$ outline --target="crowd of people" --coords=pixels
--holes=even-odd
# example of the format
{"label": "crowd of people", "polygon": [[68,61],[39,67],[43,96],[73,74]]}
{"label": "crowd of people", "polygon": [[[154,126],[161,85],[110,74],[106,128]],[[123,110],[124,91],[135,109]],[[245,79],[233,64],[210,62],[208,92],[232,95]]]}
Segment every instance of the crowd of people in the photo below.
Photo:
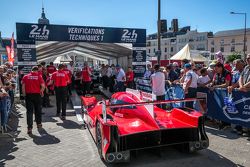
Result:
{"label": "crowd of people", "polygon": [[[208,67],[203,64],[196,64],[185,59],[180,62],[182,63],[175,62],[164,67],[157,64],[152,67],[149,63],[143,77],[151,81],[152,92],[156,97],[157,100],[165,100],[166,87],[175,84],[180,84],[184,90],[185,98],[196,98],[197,88],[205,88],[212,91],[216,88],[226,88],[230,94],[234,88],[239,89],[239,91],[247,92],[250,91],[250,55],[248,55],[245,62],[241,59],[237,59],[232,62],[226,62],[224,63],[220,61],[210,63]],[[91,90],[92,76],[94,70],[85,62],[78,77],[76,74],[74,62],[70,62],[68,65],[64,64],[60,64],[56,67],[52,62],[47,65],[43,62],[33,67],[31,72],[23,77],[21,82],[22,86],[22,95],[25,96],[27,112],[28,133],[31,134],[33,126],[33,113],[35,113],[35,120],[38,128],[42,127],[42,107],[52,107],[49,96],[55,94],[56,96],[56,105],[57,109],[55,114],[61,117],[62,121],[66,119],[66,105],[70,98],[72,88],[76,87],[77,77],[79,81],[77,89],[81,89],[84,95],[90,94]],[[119,65],[108,65],[102,64],[98,70],[103,88],[108,90],[111,92],[117,92],[124,91],[126,87],[134,89],[136,88],[134,72],[130,66],[125,73],[124,69]],[[7,110],[3,109],[8,103],[12,105],[14,100],[14,92],[16,84],[15,72],[9,64],[0,66],[0,84],[2,89],[0,93],[1,101],[1,112],[5,114]],[[187,102],[185,107],[193,108],[193,102]],[[237,125],[236,128],[239,133],[243,133],[243,128]],[[227,123],[221,121],[221,128],[222,128],[228,125]],[[1,125],[6,124],[5,117],[2,117]],[[166,108],[165,104],[159,107]]]}
{"label": "crowd of people", "polygon": [[10,113],[14,103],[14,97],[16,86],[16,73],[13,68],[12,64],[8,62],[4,63],[6,64],[0,66],[0,113],[1,121],[0,119],[2,130],[7,131],[7,129],[6,127],[8,122],[9,116]]}
{"label": "crowd of people", "polygon": [[[161,67],[157,63],[152,69],[151,65],[147,65],[147,70],[144,75],[144,78],[147,78],[151,80],[152,88],[152,93],[156,95],[157,100],[164,100],[167,86],[173,84],[180,84],[184,90],[185,98],[196,98],[198,88],[206,89],[212,91],[216,88],[223,88],[227,89],[229,94],[232,93],[232,89],[238,89],[239,91],[246,92],[250,91],[250,54],[248,54],[245,62],[243,59],[237,59],[232,62],[226,62],[224,63],[218,60],[209,64],[209,67],[199,64],[195,64],[186,60],[182,60],[180,66],[177,62],[167,65],[167,67]],[[250,135],[249,128],[246,133],[241,126],[236,126],[237,133],[242,134]],[[222,129],[228,127],[228,123],[221,121],[220,124],[219,129]],[[193,108],[193,102],[187,102],[185,107]],[[163,104],[161,107],[166,108]]]}

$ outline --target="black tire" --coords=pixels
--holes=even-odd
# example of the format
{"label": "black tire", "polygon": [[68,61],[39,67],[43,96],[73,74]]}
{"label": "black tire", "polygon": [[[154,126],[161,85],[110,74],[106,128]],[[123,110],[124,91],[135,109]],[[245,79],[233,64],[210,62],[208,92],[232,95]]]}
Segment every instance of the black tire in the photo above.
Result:
{"label": "black tire", "polygon": [[96,125],[96,143],[99,155],[101,159],[104,159],[102,155],[102,137],[101,130],[101,126],[99,122],[97,122]]}

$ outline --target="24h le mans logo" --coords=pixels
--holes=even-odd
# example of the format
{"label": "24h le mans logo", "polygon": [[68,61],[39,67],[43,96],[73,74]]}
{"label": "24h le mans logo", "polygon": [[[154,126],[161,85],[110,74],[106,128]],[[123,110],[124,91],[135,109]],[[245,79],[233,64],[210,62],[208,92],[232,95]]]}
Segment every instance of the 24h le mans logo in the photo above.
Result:
{"label": "24h le mans logo", "polygon": [[136,43],[137,37],[137,35],[136,30],[131,30],[125,29],[124,28],[123,33],[121,40],[122,42],[131,43]]}
{"label": "24h le mans logo", "polygon": [[225,106],[223,108],[223,112],[226,117],[230,120],[241,121],[246,122],[250,122],[250,106],[249,104],[250,98],[243,98],[236,101],[234,101],[231,99],[230,98],[228,99],[225,98],[224,100]]}
{"label": "24h le mans logo", "polygon": [[33,28],[30,33],[29,36],[29,38],[32,38],[36,40],[48,40],[49,34],[50,31],[48,30],[46,25],[42,26],[44,27],[40,27],[37,25],[32,25],[31,27]]}

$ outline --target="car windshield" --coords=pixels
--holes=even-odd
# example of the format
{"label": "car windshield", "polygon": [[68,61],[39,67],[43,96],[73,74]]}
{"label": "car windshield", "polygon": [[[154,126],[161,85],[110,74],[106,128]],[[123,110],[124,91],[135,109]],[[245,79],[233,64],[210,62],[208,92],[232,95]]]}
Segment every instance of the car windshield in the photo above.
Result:
{"label": "car windshield", "polygon": [[[118,100],[113,98],[110,100],[110,104],[112,105],[123,104],[129,104],[129,103],[122,100]],[[134,109],[137,107],[135,106],[127,106],[125,107],[120,107],[123,108],[130,109]]]}

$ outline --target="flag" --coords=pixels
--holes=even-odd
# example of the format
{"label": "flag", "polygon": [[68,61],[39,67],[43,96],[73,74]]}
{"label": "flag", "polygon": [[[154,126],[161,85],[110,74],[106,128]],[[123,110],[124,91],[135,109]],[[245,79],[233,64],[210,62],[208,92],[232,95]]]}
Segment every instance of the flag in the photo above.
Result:
{"label": "flag", "polygon": [[12,33],[11,44],[10,56],[9,63],[10,61],[13,65],[14,61],[14,55],[15,57],[14,48],[14,32]]}
{"label": "flag", "polygon": [[11,50],[10,46],[6,46],[6,50],[8,59],[8,61],[11,60]]}

